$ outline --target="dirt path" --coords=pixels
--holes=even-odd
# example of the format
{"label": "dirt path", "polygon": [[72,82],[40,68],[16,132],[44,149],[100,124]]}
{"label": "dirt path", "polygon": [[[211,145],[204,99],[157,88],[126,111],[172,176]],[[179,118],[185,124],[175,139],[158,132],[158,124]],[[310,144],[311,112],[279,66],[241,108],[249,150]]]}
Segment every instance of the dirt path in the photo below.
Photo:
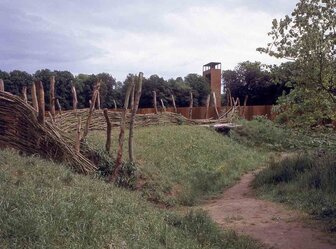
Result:
{"label": "dirt path", "polygon": [[232,229],[241,234],[247,234],[269,246],[276,248],[283,249],[336,249],[336,245],[331,243],[323,233],[315,230],[304,225],[300,220],[300,215],[298,212],[286,210],[282,205],[263,200],[256,199],[253,195],[250,188],[250,184],[254,177],[254,173],[250,173],[242,177],[241,181],[223,193],[219,199],[209,201],[201,207],[208,211],[209,215],[219,224],[224,228]]}

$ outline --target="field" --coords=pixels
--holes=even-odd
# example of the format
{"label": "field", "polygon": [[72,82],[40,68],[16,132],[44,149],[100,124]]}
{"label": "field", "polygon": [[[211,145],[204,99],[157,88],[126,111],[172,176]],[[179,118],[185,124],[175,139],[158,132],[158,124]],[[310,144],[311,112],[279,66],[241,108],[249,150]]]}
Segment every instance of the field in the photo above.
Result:
{"label": "field", "polygon": [[[258,244],[246,237],[239,237],[230,231],[223,231],[218,227],[201,211],[189,211],[185,214],[180,214],[173,210],[158,208],[150,202],[146,202],[144,198],[170,206],[181,204],[190,205],[201,198],[218,193],[233,183],[245,172],[261,165],[266,156],[244,146],[238,144],[230,139],[203,127],[182,126],[140,128],[136,132],[136,157],[141,166],[138,173],[144,182],[141,191],[126,190],[104,182],[101,177],[91,177],[75,174],[62,165],[41,159],[37,156],[24,157],[11,150],[0,151],[0,243],[3,248],[167,248],[260,248]],[[91,133],[90,142],[98,148],[102,148],[104,141],[104,133]],[[175,196],[172,193],[176,186],[179,190]]]}

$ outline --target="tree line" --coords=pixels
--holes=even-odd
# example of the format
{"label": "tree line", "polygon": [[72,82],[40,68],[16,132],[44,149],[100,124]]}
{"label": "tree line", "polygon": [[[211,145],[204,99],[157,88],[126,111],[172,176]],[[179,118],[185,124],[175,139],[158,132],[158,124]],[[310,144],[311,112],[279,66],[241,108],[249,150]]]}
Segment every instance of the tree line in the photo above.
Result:
{"label": "tree line", "polygon": [[[117,107],[121,107],[124,99],[127,87],[131,82],[132,74],[129,74],[123,82],[117,81],[112,75],[107,73],[91,74],[82,74],[74,75],[68,71],[52,71],[48,69],[37,70],[33,75],[21,70],[14,70],[10,72],[0,71],[0,79],[3,79],[5,84],[5,90],[14,94],[20,95],[24,86],[28,87],[28,101],[30,97],[29,91],[31,84],[36,80],[42,81],[45,91],[49,93],[50,81],[50,77],[55,76],[55,96],[59,101],[64,109],[71,109],[72,105],[72,97],[71,88],[73,84],[76,88],[78,97],[78,108],[88,108],[91,97],[93,93],[95,83],[101,80],[100,95],[101,104],[102,108],[113,108],[115,100]],[[222,80],[224,92],[222,95],[222,104],[226,105],[227,95],[229,91],[233,97],[238,98],[243,102],[246,95],[248,96],[248,105],[268,105],[275,104],[278,97],[287,92],[289,88],[286,85],[290,79],[290,63],[286,63],[279,66],[274,66],[271,70],[265,67],[259,62],[251,62],[247,61],[238,64],[234,70],[225,70],[222,74]],[[208,95],[210,94],[210,86],[207,78],[197,74],[189,74],[183,78],[179,77],[166,80],[158,75],[153,75],[143,79],[143,86],[141,99],[139,105],[140,108],[148,108],[153,107],[153,91],[156,92],[158,101],[162,100],[165,106],[172,106],[172,96],[174,96],[177,107],[185,107],[189,106],[190,100],[190,92],[193,92],[193,104],[195,107],[200,106],[204,106]],[[46,103],[49,103],[49,95],[46,93]]]}

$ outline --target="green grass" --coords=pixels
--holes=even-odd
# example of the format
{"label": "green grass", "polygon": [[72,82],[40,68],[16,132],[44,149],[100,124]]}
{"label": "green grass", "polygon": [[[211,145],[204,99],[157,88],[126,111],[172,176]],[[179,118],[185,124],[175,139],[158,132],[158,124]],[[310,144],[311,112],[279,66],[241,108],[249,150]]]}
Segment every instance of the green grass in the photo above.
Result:
{"label": "green grass", "polygon": [[303,154],[289,157],[279,162],[273,162],[269,167],[258,174],[254,181],[253,185],[258,191],[261,196],[276,201],[286,203],[298,209],[304,210],[318,219],[323,220],[328,230],[336,232],[336,157],[334,153],[326,153],[322,151],[314,154]]}
{"label": "green grass", "polygon": [[[262,165],[266,157],[265,153],[240,144],[227,137],[220,134],[208,128],[196,126],[154,126],[156,127],[139,128],[135,130],[135,147],[136,161],[139,171],[141,181],[144,185],[142,187],[142,193],[149,199],[156,202],[163,203],[169,207],[178,203],[186,205],[193,205],[198,200],[203,197],[219,193],[226,187],[231,185],[240,178],[241,175]],[[99,150],[103,150],[105,141],[105,133],[101,132],[94,132],[89,135],[89,143]],[[116,149],[116,137],[120,130],[114,130],[114,143],[113,148]],[[127,149],[124,154],[126,161],[128,158]],[[117,155],[114,149],[113,155]]]}
{"label": "green grass", "polygon": [[132,192],[106,183],[99,178],[78,175],[73,173],[67,168],[62,165],[43,160],[36,157],[22,157],[17,152],[10,150],[0,151],[0,248],[97,248],[198,248],[260,248],[257,244],[245,237],[239,237],[231,232],[224,232],[211,222],[205,214],[199,212],[191,213],[184,217],[169,211],[157,209],[150,203],[145,201],[138,192]]}
{"label": "green grass", "polygon": [[236,141],[247,146],[252,146],[266,149],[274,151],[301,151],[322,148],[325,150],[333,150],[336,146],[336,133],[327,129],[308,130],[290,129],[285,126],[278,125],[263,117],[257,117],[251,121],[241,120],[238,122],[243,126],[230,132],[230,136]]}

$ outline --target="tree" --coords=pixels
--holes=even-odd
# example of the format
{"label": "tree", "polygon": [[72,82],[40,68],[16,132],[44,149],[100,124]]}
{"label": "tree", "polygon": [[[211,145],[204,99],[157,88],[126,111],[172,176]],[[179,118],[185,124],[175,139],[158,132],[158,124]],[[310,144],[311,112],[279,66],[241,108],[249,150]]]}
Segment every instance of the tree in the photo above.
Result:
{"label": "tree", "polygon": [[185,84],[191,87],[193,93],[194,101],[194,106],[202,106],[208,95],[209,93],[210,95],[210,85],[206,78],[197,74],[188,74],[184,79]]}
{"label": "tree", "polygon": [[[278,20],[274,19],[271,32],[269,34],[273,40],[264,48],[256,49],[262,53],[266,53],[277,58],[284,58],[294,61],[296,66],[295,83],[294,87],[290,94],[285,98],[281,99],[280,103],[287,106],[283,109],[290,114],[291,118],[300,117],[301,123],[303,116],[306,116],[306,124],[315,124],[321,121],[318,117],[330,119],[335,117],[334,109],[336,104],[336,4],[336,0],[300,0],[297,4],[291,16],[285,16],[285,18]],[[306,109],[307,105],[311,108]]]}

